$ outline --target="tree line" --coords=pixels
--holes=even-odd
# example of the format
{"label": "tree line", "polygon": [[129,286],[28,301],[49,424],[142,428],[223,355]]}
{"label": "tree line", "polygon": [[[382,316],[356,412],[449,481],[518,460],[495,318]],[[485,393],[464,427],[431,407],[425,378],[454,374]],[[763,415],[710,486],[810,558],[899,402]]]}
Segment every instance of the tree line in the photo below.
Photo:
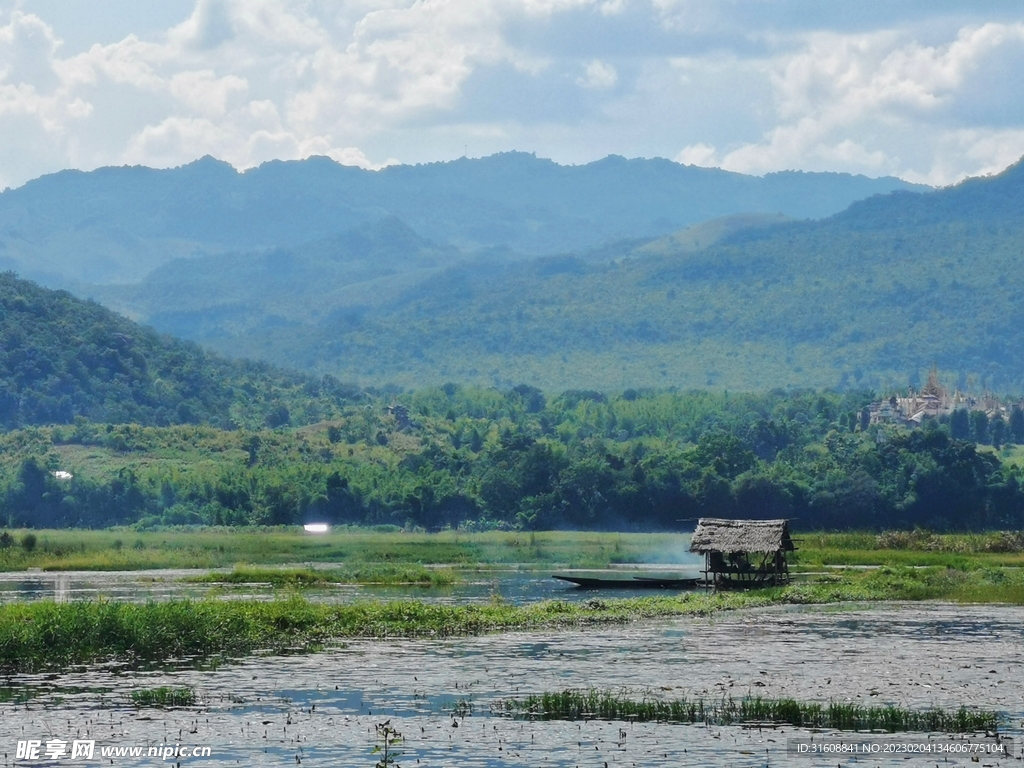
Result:
{"label": "tree line", "polygon": [[1002,430],[1001,451],[963,437],[959,417],[927,421],[917,429],[865,424],[861,417],[871,392],[774,391],[762,394],[629,390],[613,395],[574,389],[551,398],[529,385],[502,391],[451,384],[391,395],[376,394],[338,408],[334,418],[304,427],[225,429],[202,425],[152,426],[95,423],[79,417],[74,424],[19,429],[0,434],[0,514],[9,527],[103,527],[113,525],[275,525],[322,521],[338,524],[389,525],[435,530],[447,527],[537,529],[686,529],[700,516],[792,518],[801,529],[875,529],[926,527],[937,531],[1024,528],[1024,476],[1013,459],[1015,443],[1024,443],[1024,416],[1017,409]]}

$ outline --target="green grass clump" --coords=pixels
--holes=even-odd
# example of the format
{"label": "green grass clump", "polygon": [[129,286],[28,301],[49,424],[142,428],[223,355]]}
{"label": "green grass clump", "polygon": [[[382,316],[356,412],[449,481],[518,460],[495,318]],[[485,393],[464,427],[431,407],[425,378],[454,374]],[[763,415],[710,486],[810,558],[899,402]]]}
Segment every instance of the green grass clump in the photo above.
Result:
{"label": "green grass clump", "polygon": [[196,702],[195,692],[190,688],[159,687],[152,689],[142,689],[131,692],[130,697],[133,703],[139,707],[152,707],[161,708],[193,706]]}
{"label": "green grass clump", "polygon": [[606,691],[588,690],[567,690],[559,692],[532,695],[524,699],[509,699],[502,703],[501,711],[513,716],[552,720],[578,720],[595,719],[698,723],[725,725],[737,723],[769,723],[841,730],[880,730],[890,732],[924,731],[971,732],[997,729],[998,719],[994,712],[961,708],[951,712],[935,708],[922,711],[908,710],[893,706],[867,707],[854,704],[802,702],[791,699],[771,699],[759,697],[725,698],[719,701],[693,700],[632,699]]}
{"label": "green grass clump", "polygon": [[269,584],[276,587],[318,587],[336,583],[325,574],[313,569],[281,569],[246,567],[238,567],[230,572],[215,572],[194,576],[184,577],[182,581],[193,583],[234,584]]}

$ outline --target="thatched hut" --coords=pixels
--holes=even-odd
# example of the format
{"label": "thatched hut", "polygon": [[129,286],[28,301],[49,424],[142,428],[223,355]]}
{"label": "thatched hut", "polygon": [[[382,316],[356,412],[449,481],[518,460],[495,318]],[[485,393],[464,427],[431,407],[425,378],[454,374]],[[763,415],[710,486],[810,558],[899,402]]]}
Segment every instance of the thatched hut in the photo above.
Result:
{"label": "thatched hut", "polygon": [[787,520],[737,520],[710,518],[701,518],[692,537],[690,551],[705,555],[705,582],[716,587],[754,587],[775,585],[788,582],[789,574],[786,553],[796,550],[790,535]]}

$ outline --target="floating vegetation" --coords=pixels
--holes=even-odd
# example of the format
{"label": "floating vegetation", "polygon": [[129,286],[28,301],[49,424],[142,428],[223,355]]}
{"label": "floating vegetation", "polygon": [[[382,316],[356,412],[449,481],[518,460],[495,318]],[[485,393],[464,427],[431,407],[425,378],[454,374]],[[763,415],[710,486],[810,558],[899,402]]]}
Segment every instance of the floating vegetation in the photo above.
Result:
{"label": "floating vegetation", "polygon": [[149,707],[164,708],[193,706],[196,702],[195,692],[190,688],[174,688],[165,686],[152,689],[143,689],[132,691],[130,697],[133,703],[139,707]]}
{"label": "floating vegetation", "polygon": [[598,606],[561,601],[547,601],[520,606],[503,603],[448,605],[412,600],[359,602],[348,604],[316,604],[297,595],[269,601],[174,600],[139,604],[101,601],[58,603],[51,601],[0,605],[0,671],[27,671],[114,659],[131,665],[220,655],[235,656],[258,651],[317,647],[329,641],[353,637],[438,637],[481,634],[496,631],[621,623],[644,618],[707,612],[728,607],[747,607],[770,603],[768,597],[737,594],[716,596],[683,595],[676,597],[607,600]]}
{"label": "floating vegetation", "polygon": [[21,686],[8,685],[0,687],[0,704],[23,704],[34,698],[37,694],[37,690],[26,686]]}
{"label": "floating vegetation", "polygon": [[548,720],[624,720],[716,724],[767,723],[851,731],[872,730],[891,732],[951,732],[962,733],[995,730],[998,724],[996,712],[963,708],[953,711],[937,709],[914,711],[893,706],[867,707],[854,704],[832,702],[825,704],[784,699],[770,699],[759,697],[727,698],[717,701],[680,699],[672,700],[650,699],[635,700],[606,691],[590,690],[566,690],[503,701],[499,711],[510,716]]}

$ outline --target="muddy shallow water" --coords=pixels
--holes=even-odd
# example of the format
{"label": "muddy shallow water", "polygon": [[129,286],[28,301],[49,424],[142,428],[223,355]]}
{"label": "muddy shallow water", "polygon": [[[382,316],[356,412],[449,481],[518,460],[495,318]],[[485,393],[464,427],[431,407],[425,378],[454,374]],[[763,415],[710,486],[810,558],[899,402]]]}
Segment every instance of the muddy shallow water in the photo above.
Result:
{"label": "muddy shallow water", "polygon": [[[314,654],[252,658],[215,668],[138,672],[94,668],[61,675],[20,676],[5,683],[0,702],[0,752],[13,756],[19,738],[95,738],[97,745],[148,746],[164,743],[209,746],[213,756],[181,761],[183,765],[263,765],[374,766],[374,724],[389,720],[405,737],[399,762],[402,766],[659,766],[1012,765],[1018,760],[876,756],[858,761],[787,755],[787,740],[812,734],[790,726],[766,729],[627,722],[523,722],[490,715],[491,706],[506,697],[571,688],[629,689],[635,696],[706,697],[757,695],[821,701],[852,701],[872,706],[891,703],[910,708],[975,706],[1000,710],[1005,731],[1017,738],[1024,716],[1024,607],[913,604],[909,605],[777,608],[580,631],[529,632],[435,641],[360,641]],[[175,710],[139,709],[130,703],[130,690],[164,685],[194,687],[200,702],[196,707]],[[159,758],[112,758],[117,765],[154,765]]]}

